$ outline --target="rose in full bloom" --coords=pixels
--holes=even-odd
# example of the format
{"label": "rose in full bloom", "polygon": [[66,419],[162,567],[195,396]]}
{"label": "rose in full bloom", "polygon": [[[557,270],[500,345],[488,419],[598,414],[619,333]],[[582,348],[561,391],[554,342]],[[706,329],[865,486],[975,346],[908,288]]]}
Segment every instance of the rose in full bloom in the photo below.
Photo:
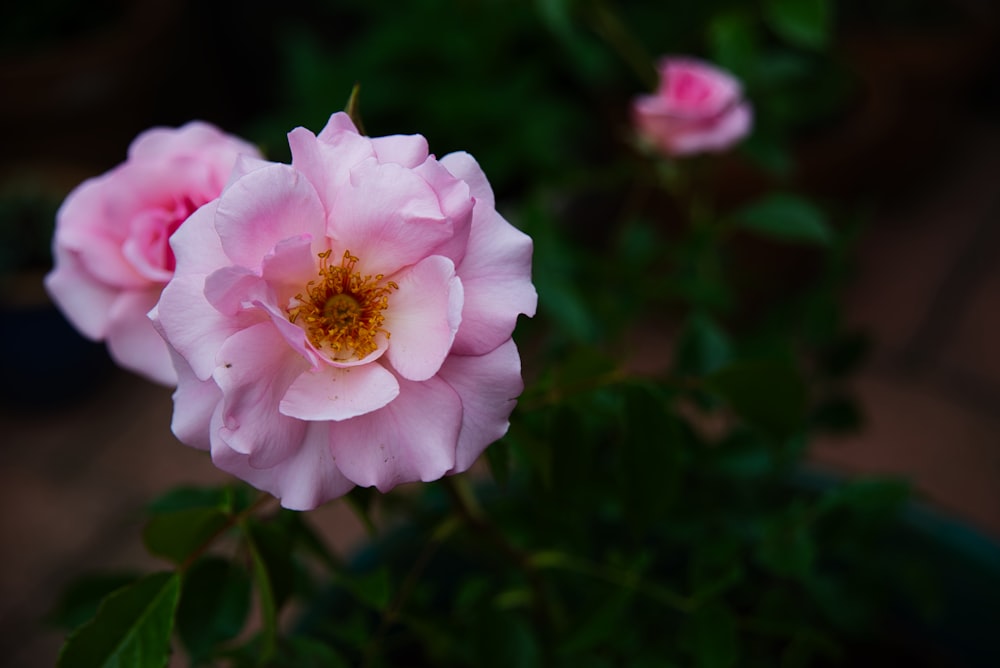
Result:
{"label": "rose in full bloom", "polygon": [[106,340],[111,355],[119,365],[166,385],[174,385],[176,377],[167,348],[147,317],[174,271],[175,258],[167,240],[197,208],[220,195],[239,154],[258,156],[257,149],[243,140],[225,134],[207,123],[195,121],[176,129],[154,128],[139,135],[129,147],[127,160],[109,172],[84,182],[69,194],[58,211],[53,246],[55,265],[45,280],[47,291],[71,323],[84,335],[94,340]]}
{"label": "rose in full bloom", "polygon": [[532,241],[497,214],[489,182],[471,155],[457,152],[436,160],[422,135],[370,138],[360,135],[346,113],[337,113],[318,136],[301,127],[289,133],[292,165],[241,159],[221,197],[198,210],[171,240],[178,266],[151,316],[172,349],[178,377],[172,428],[181,441],[209,451],[219,467],[280,498],[285,507],[308,510],[361,484],[385,491],[401,483],[432,480],[466,470],[488,445],[503,435],[522,387],[519,353],[511,337],[519,314],[534,315],[537,297],[530,278]]}
{"label": "rose in full bloom", "polygon": [[634,102],[632,110],[634,124],[642,140],[667,155],[677,157],[706,152],[717,152],[729,148],[748,134],[752,123],[751,105],[743,97],[740,82],[728,73],[708,63],[685,57],[662,58],[658,68],[660,80],[655,94],[639,96]]}

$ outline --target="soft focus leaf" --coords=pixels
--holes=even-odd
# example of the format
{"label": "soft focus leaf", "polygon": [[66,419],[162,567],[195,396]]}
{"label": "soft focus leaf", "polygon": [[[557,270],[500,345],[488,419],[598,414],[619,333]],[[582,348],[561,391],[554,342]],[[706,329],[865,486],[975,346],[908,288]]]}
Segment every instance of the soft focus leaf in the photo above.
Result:
{"label": "soft focus leaf", "polygon": [[766,524],[756,550],[756,558],[761,565],[776,575],[789,578],[806,579],[811,573],[816,556],[815,544],[807,523],[802,520],[801,513],[797,508],[775,519]]}
{"label": "soft focus leaf", "polygon": [[492,613],[476,627],[480,658],[482,662],[477,664],[487,668],[508,668],[515,665],[521,668],[532,668],[541,665],[541,660],[538,640],[532,631],[532,627],[516,614],[504,613]]}
{"label": "soft focus leaf", "polygon": [[46,618],[46,622],[68,629],[74,629],[95,616],[102,600],[111,593],[138,580],[140,575],[129,573],[111,573],[85,576],[71,583],[63,592],[56,605]]}
{"label": "soft focus leaf", "polygon": [[677,373],[701,375],[714,372],[731,361],[733,352],[732,345],[728,336],[711,317],[703,313],[695,313],[685,323],[678,338],[676,362]]}
{"label": "soft focus leaf", "polygon": [[747,77],[757,59],[758,49],[758,37],[752,18],[748,13],[739,11],[729,11],[716,14],[712,19],[708,27],[708,38],[714,63],[743,79]]}
{"label": "soft focus leaf", "polygon": [[707,388],[722,396],[728,402],[735,412],[748,422],[778,436],[789,436],[803,425],[807,402],[806,387],[799,373],[788,363],[772,361],[749,361],[735,363],[720,370],[706,379]]}
{"label": "soft focus leaf", "polygon": [[165,666],[169,657],[170,641],[174,620],[174,614],[180,594],[180,576],[175,573],[158,573],[146,577],[135,583],[110,595],[101,605],[95,618],[71,635],[59,656],[58,668],[132,667],[149,668]]}
{"label": "soft focus leaf", "polygon": [[178,487],[170,490],[152,502],[148,506],[148,513],[157,514],[186,510],[201,509],[214,509],[226,512],[230,511],[234,508],[235,494],[234,488],[226,487],[209,488],[205,487]]}
{"label": "soft focus leaf", "polygon": [[829,0],[766,0],[764,4],[764,15],[770,27],[779,35],[790,43],[799,46],[816,49],[823,48],[829,42],[832,23],[832,9]]}
{"label": "soft focus leaf", "polygon": [[662,517],[676,498],[680,465],[679,458],[679,440],[676,422],[669,411],[666,399],[659,394],[646,388],[630,388],[625,395],[625,438],[622,456],[625,479],[622,486],[627,518],[637,529]]}
{"label": "soft focus leaf", "polygon": [[350,578],[345,584],[358,599],[378,611],[384,610],[389,603],[392,595],[392,588],[388,570],[383,567],[369,573]]}
{"label": "soft focus leaf", "polygon": [[824,245],[830,244],[834,236],[825,215],[821,210],[804,198],[787,194],[771,194],[749,205],[736,213],[734,219],[737,225],[761,235],[780,241]]}
{"label": "soft focus leaf", "polygon": [[180,637],[192,658],[206,657],[216,644],[229,640],[237,636],[243,628],[249,612],[251,589],[250,577],[244,569],[235,563],[213,557],[200,560],[184,575],[183,592],[177,612],[177,629]]}
{"label": "soft focus leaf", "polygon": [[153,516],[143,530],[143,540],[150,553],[163,557],[178,565],[182,564],[192,555],[226,527],[229,519],[225,513],[215,508],[192,508],[188,509],[162,513]]}
{"label": "soft focus leaf", "polygon": [[696,611],[689,619],[684,628],[682,640],[696,659],[696,665],[702,668],[727,668],[736,665],[739,655],[739,650],[736,620],[732,612],[722,604],[709,604]]}

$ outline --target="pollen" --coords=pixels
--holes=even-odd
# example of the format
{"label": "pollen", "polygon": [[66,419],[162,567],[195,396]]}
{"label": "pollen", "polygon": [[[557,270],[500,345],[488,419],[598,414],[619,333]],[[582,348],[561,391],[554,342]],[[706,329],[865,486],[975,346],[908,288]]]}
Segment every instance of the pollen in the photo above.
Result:
{"label": "pollen", "polygon": [[318,254],[320,264],[318,280],[307,282],[304,292],[295,295],[287,310],[289,321],[302,327],[315,347],[337,361],[362,359],[377,349],[377,335],[382,333],[387,339],[391,334],[382,327],[390,294],[399,287],[394,281],[385,281],[382,274],[363,276],[354,269],[359,260],[348,251],[344,253],[339,264],[330,264],[331,249]]}

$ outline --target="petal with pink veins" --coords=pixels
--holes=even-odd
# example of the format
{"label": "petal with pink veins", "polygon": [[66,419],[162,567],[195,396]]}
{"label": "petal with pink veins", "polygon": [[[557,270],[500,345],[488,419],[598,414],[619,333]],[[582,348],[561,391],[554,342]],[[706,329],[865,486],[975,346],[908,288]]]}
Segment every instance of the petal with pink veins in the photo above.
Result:
{"label": "petal with pink veins", "polygon": [[395,376],[378,363],[373,363],[349,368],[340,368],[325,366],[311,370],[298,376],[285,393],[279,405],[279,410],[285,415],[302,420],[317,421],[329,420],[340,421],[356,417],[380,409],[397,397],[400,389]]}
{"label": "petal with pink veins", "polygon": [[462,422],[462,405],[458,395],[446,382],[436,376],[419,383],[400,379],[400,395],[381,410],[348,420],[331,424],[331,445],[336,464],[346,477],[358,485],[376,487],[383,493],[402,483],[437,480],[455,466],[455,445]]}
{"label": "petal with pink veins", "polygon": [[399,288],[390,295],[383,326],[390,335],[387,356],[394,369],[406,379],[416,381],[426,380],[436,373],[450,351],[461,321],[463,302],[463,285],[456,275],[453,263],[443,256],[430,256],[394,277]]}

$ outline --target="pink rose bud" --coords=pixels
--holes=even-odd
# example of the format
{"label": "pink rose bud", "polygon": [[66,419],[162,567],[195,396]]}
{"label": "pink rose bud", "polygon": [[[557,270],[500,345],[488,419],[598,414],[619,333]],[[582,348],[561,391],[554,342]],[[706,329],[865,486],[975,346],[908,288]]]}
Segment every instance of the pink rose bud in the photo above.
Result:
{"label": "pink rose bud", "polygon": [[139,135],[129,147],[127,160],[107,173],[84,182],[69,194],[58,212],[53,247],[55,265],[44,281],[48,292],[70,322],[89,339],[107,341],[110,354],[119,365],[165,385],[174,385],[177,378],[166,346],[147,316],[174,271],[175,259],[167,240],[197,208],[220,195],[239,154],[258,155],[257,148],[204,122],[191,122],[178,129],[154,128]]}
{"label": "pink rose bud", "polygon": [[633,104],[633,120],[641,139],[666,155],[677,157],[706,152],[718,152],[729,148],[749,133],[752,121],[752,111],[749,103],[743,99],[741,85],[734,77],[710,64],[695,59],[680,57],[663,58],[659,65],[660,84],[654,95],[646,95],[636,98]]}
{"label": "pink rose bud", "polygon": [[519,314],[534,315],[537,298],[530,276],[533,241],[499,216],[488,180],[470,155],[457,152],[436,160],[422,135],[370,138],[360,135],[346,113],[337,113],[318,136],[301,127],[289,133],[292,165],[241,159],[220,198],[196,211],[171,239],[178,267],[150,316],[171,347],[179,377],[172,428],[183,443],[208,450],[217,466],[280,498],[284,507],[309,510],[362,484],[386,491],[401,483],[432,480],[468,469],[484,449],[506,432],[510,414],[523,387],[518,351],[511,337]]}

